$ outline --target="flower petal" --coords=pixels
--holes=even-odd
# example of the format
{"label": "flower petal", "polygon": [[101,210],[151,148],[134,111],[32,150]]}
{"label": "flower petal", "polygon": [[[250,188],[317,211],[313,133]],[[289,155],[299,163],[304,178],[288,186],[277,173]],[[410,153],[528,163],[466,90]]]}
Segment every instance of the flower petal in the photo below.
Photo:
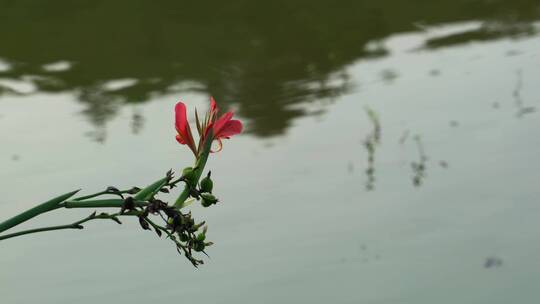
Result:
{"label": "flower petal", "polygon": [[216,134],[215,138],[228,138],[234,135],[241,133],[243,129],[243,126],[240,120],[230,120],[225,123],[225,124],[221,129],[217,135]]}
{"label": "flower petal", "polygon": [[186,143],[178,133],[175,138],[176,138],[177,142],[181,144],[186,144]]}
{"label": "flower petal", "polygon": [[175,126],[177,131],[182,133],[185,129],[187,124],[188,124],[185,104],[181,102],[178,102],[175,107]]}
{"label": "flower petal", "polygon": [[219,134],[221,130],[225,125],[228,121],[230,121],[233,116],[233,114],[232,112],[228,112],[224,114],[221,117],[216,120],[213,126],[214,133],[214,137],[217,138],[217,134]]}
{"label": "flower petal", "polygon": [[197,155],[197,151],[192,135],[189,123],[187,119],[186,108],[185,104],[181,102],[178,102],[175,107],[175,127],[178,133],[175,139],[181,144],[186,144],[192,150],[195,155]]}
{"label": "flower petal", "polygon": [[211,95],[210,100],[210,110],[211,112],[218,111],[217,104],[214,98]]}

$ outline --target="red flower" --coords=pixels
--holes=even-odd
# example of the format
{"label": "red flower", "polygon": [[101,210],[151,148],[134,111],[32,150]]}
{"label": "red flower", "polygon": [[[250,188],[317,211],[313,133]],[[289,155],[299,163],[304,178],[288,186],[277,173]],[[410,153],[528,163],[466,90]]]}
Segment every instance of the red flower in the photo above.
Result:
{"label": "red flower", "polygon": [[[219,144],[218,150],[213,152],[219,152],[222,148],[222,139],[228,139],[232,136],[242,132],[243,126],[239,120],[232,120],[233,112],[227,112],[218,118],[218,114],[219,110],[215,101],[211,96],[210,108],[205,116],[205,120],[201,124],[197,112],[195,110],[197,127],[200,137],[198,145],[196,149],[195,146],[186,114],[186,106],[181,102],[177,103],[175,110],[176,112],[176,129],[178,133],[177,138],[178,142],[182,144],[187,144],[197,157],[197,152],[203,147],[206,140],[217,140]],[[212,138],[208,138],[210,129],[212,132]]]}
{"label": "red flower", "polygon": [[213,133],[213,140],[217,140],[219,144],[219,148],[217,152],[222,149],[222,144],[221,139],[228,139],[232,136],[238,134],[242,132],[243,127],[242,123],[238,120],[232,120],[233,112],[227,112],[217,119],[217,115],[219,110],[215,101],[213,97],[211,97],[210,111],[211,121],[206,127],[204,133],[206,137],[211,126]]}

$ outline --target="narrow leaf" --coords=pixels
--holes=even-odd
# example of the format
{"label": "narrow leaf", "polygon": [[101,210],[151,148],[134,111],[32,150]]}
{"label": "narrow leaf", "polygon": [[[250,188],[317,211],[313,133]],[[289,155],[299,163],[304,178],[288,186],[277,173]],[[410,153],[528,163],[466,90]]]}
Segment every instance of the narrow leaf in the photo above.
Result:
{"label": "narrow leaf", "polygon": [[81,190],[79,189],[59,196],[47,201],[32,208],[12,218],[0,223],[0,233],[22,223],[42,213],[59,208],[60,203],[65,201]]}
{"label": "narrow leaf", "polygon": [[134,197],[135,200],[144,201],[146,201],[153,197],[158,191],[166,185],[169,179],[168,176],[157,181],[146,187],[137,193]]}
{"label": "narrow leaf", "polygon": [[199,118],[197,110],[195,108],[195,112],[196,124],[199,136],[202,136],[202,129]]}

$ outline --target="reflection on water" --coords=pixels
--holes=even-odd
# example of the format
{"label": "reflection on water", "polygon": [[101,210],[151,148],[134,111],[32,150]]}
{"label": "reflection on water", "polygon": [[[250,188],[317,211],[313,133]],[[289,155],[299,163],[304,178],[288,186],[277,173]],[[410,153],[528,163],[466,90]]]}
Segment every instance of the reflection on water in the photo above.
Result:
{"label": "reflection on water", "polygon": [[517,111],[516,115],[517,117],[521,117],[527,114],[532,113],[536,111],[536,108],[533,106],[525,106],[523,101],[522,98],[521,93],[523,86],[523,73],[521,69],[516,72],[516,84],[512,94],[514,98],[515,104]]}
{"label": "reflection on water", "polygon": [[[344,68],[353,62],[386,56],[392,51],[377,43],[397,33],[426,30],[433,26],[455,22],[475,21],[478,26],[458,33],[444,33],[435,37],[427,37],[425,44],[426,49],[440,48],[468,42],[520,37],[534,33],[533,22],[540,18],[539,4],[537,0],[451,1],[344,1],[337,5],[332,1],[237,1],[233,4],[220,1],[200,2],[166,1],[157,5],[151,1],[74,1],[62,0],[47,5],[34,1],[0,1],[0,60],[0,94],[31,94],[37,92],[72,92],[86,107],[84,113],[97,128],[93,137],[97,140],[105,140],[104,125],[117,115],[119,108],[125,104],[146,102],[157,96],[177,91],[195,91],[214,95],[225,107],[233,103],[239,107],[239,114],[250,121],[250,132],[258,136],[265,137],[284,133],[292,120],[309,113],[292,105],[339,96],[350,91],[351,86]],[[391,83],[398,75],[392,70],[384,70],[381,76]]]}
{"label": "reflection on water", "polygon": [[417,187],[422,185],[422,183],[426,176],[427,162],[428,158],[424,151],[424,147],[422,143],[421,136],[417,134],[414,138],[418,154],[418,160],[411,162],[411,166],[413,171],[413,185]]}
{"label": "reflection on water", "polygon": [[375,164],[374,166],[376,147],[379,145],[381,136],[381,128],[378,116],[371,108],[366,108],[366,113],[372,125],[372,130],[366,137],[364,141],[364,145],[367,151],[368,155],[367,168],[365,172],[367,176],[366,189],[369,191],[374,189],[375,179]]}
{"label": "reflection on water", "polygon": [[476,28],[462,32],[453,33],[439,37],[428,39],[425,44],[425,47],[429,49],[433,49],[455,45],[458,45],[466,43],[484,41],[507,37],[514,38],[518,38],[526,36],[530,36],[536,34],[536,30],[534,26],[528,23],[522,23],[517,20],[511,21],[503,20],[505,21],[487,22]]}

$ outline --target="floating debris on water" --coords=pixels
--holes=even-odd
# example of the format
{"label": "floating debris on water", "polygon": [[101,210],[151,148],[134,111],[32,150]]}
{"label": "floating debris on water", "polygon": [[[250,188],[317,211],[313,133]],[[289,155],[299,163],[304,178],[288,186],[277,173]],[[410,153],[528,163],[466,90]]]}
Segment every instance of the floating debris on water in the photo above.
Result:
{"label": "floating debris on water", "polygon": [[432,69],[431,71],[430,69],[429,75],[432,76],[438,76],[442,73],[437,69]]}
{"label": "floating debris on water", "polygon": [[409,136],[410,132],[409,130],[405,130],[401,137],[400,138],[399,142],[402,146],[405,143]]}
{"label": "floating debris on water", "polygon": [[440,159],[439,164],[441,167],[446,169],[447,167],[448,169],[448,163],[446,161],[442,160],[441,161]]}
{"label": "floating debris on water", "polygon": [[495,257],[487,257],[484,263],[484,268],[496,268],[502,266],[503,262],[501,258]]}
{"label": "floating debris on water", "polygon": [[383,81],[388,84],[392,83],[393,81],[399,77],[398,73],[393,70],[389,69],[382,70],[380,74]]}
{"label": "floating debris on water", "polygon": [[352,161],[349,161],[347,166],[347,170],[349,174],[352,174],[354,171],[354,165]]}
{"label": "floating debris on water", "polygon": [[529,107],[523,107],[519,109],[516,115],[519,117],[523,116],[523,115],[532,113],[536,112],[536,108],[532,106],[527,106]]}

